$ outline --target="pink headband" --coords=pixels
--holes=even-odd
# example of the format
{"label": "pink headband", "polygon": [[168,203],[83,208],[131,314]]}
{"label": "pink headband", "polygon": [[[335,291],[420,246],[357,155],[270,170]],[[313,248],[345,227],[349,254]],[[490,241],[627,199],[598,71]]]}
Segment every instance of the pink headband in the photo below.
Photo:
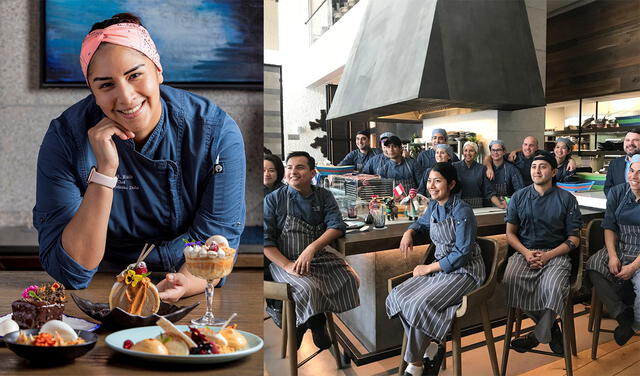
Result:
{"label": "pink headband", "polygon": [[159,72],[163,72],[160,62],[160,58],[154,43],[146,29],[138,24],[130,23],[118,23],[103,29],[98,29],[91,32],[85,37],[82,43],[80,58],[80,63],[86,81],[87,79],[87,69],[92,57],[102,42],[106,42],[132,48],[142,53],[150,59],[156,66]]}

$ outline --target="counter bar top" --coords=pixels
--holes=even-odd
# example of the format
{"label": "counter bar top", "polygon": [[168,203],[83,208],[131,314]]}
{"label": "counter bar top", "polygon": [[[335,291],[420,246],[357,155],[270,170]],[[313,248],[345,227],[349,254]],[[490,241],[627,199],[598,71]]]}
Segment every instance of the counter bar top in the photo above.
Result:
{"label": "counter bar top", "polygon": [[[347,256],[398,248],[401,239],[403,234],[412,222],[407,220],[397,220],[395,221],[387,222],[385,229],[377,230],[370,225],[371,229],[365,232],[352,232],[337,240],[336,245],[338,250]],[[496,235],[505,233],[506,227],[504,220],[505,210],[492,207],[481,208],[473,209],[478,223],[478,236]],[[585,224],[593,218],[603,218],[604,210],[580,207],[583,218]],[[414,245],[419,245],[429,243],[425,236],[416,236],[414,239]]]}

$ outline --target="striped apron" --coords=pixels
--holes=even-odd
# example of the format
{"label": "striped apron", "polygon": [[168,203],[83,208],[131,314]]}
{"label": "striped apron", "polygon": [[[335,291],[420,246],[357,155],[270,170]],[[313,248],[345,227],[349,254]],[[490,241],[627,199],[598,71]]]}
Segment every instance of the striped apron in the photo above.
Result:
{"label": "striped apron", "polygon": [[[541,311],[549,308],[558,315],[562,314],[569,291],[569,283],[571,272],[571,263],[569,254],[554,257],[540,269],[531,269],[522,253],[516,252],[509,258],[502,283],[507,287],[507,303],[509,307],[519,308],[525,311]],[[540,250],[545,252],[549,250]]]}
{"label": "striped apron", "polygon": [[[571,271],[571,260],[569,254],[566,254],[552,258],[546,265],[539,269],[531,269],[523,255],[516,251],[508,260],[502,283],[507,287],[507,305],[527,311],[539,311],[550,309],[558,315],[562,313],[568,296]],[[528,199],[527,203],[528,215],[533,215],[534,211],[532,200]],[[545,252],[551,249],[538,249]],[[535,226],[534,220],[531,226]]]}
{"label": "striped apron", "polygon": [[[459,307],[464,296],[482,284],[485,278],[485,270],[479,247],[476,243],[475,248],[469,256],[467,264],[449,273],[441,271],[424,276],[412,277],[393,289],[386,300],[387,315],[391,318],[400,313],[412,327],[420,329],[430,338],[440,342],[444,340],[456,311]],[[440,260],[449,254],[455,245],[455,220],[451,216],[441,223],[436,223],[432,215],[430,222],[430,238],[436,246],[435,255],[436,260]]]}
{"label": "striped apron", "polygon": [[[633,262],[640,254],[640,225],[619,225],[617,255],[620,260],[622,265],[627,265]],[[595,271],[599,273],[604,277],[611,282],[615,282],[617,280],[609,270],[608,264],[609,258],[606,247],[604,247],[589,258],[585,269]],[[629,203],[627,195],[631,193],[629,189],[623,200],[624,204],[619,206],[615,213],[615,217],[619,219],[619,215],[623,207]]]}
{"label": "striped apron", "polygon": [[[293,299],[296,307],[296,326],[303,324],[312,316],[325,312],[340,313],[354,308],[360,305],[358,292],[359,282],[358,276],[337,251],[328,246],[317,252],[311,262],[309,275],[298,277],[290,274],[273,262],[269,266],[273,279],[278,282],[287,283],[291,286]],[[287,215],[283,229],[278,242],[280,252],[290,260],[296,260],[307,246],[320,237],[325,231],[325,224],[313,226],[301,219],[289,214],[289,197],[287,203]]]}
{"label": "striped apron", "polygon": [[480,208],[484,207],[483,203],[485,198],[481,197],[466,196],[460,198],[465,202],[472,208]]}

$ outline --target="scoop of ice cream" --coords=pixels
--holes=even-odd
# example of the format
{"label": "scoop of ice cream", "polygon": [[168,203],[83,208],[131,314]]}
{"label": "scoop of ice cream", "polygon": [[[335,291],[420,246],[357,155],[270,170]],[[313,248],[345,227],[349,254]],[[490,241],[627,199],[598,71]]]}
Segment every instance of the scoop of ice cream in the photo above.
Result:
{"label": "scoop of ice cream", "polygon": [[133,345],[130,350],[163,355],[170,355],[165,345],[160,341],[154,338],[147,338],[140,341]]}
{"label": "scoop of ice cream", "polygon": [[9,333],[20,330],[18,324],[13,320],[11,319],[7,319],[0,322],[0,336],[3,336]]}
{"label": "scoop of ice cream", "polygon": [[205,242],[206,247],[207,246],[208,246],[213,242],[215,242],[221,246],[228,247],[229,247],[229,245],[228,241],[224,236],[220,235],[215,235],[211,237]]}
{"label": "scoop of ice cream", "polygon": [[64,322],[59,320],[50,320],[44,324],[40,330],[40,333],[48,333],[54,336],[58,333],[63,340],[67,342],[74,341],[78,338],[77,334],[71,326]]}

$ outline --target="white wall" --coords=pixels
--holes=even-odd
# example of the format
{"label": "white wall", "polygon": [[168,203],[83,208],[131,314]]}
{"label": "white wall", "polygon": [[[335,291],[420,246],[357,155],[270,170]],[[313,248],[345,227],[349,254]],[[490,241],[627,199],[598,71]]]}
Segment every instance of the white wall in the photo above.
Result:
{"label": "white wall", "polygon": [[308,2],[301,0],[280,0],[278,4],[279,32],[279,51],[268,51],[265,55],[265,63],[282,65],[284,139],[286,153],[296,150],[306,150],[318,160],[324,159],[319,149],[310,148],[315,138],[324,136],[325,132],[310,129],[308,122],[320,118],[320,111],[326,108],[325,85],[329,83],[337,83],[349,54],[359,25],[362,19],[368,0],[361,0],[313,44],[309,47],[309,31],[305,21],[309,18]]}
{"label": "white wall", "polygon": [[494,110],[487,110],[458,115],[437,118],[427,119],[423,120],[423,140],[429,142],[431,139],[432,130],[436,128],[443,128],[448,131],[462,131],[475,132],[484,149],[484,154],[488,156],[488,145],[490,141],[497,138],[498,130],[498,111]]}

